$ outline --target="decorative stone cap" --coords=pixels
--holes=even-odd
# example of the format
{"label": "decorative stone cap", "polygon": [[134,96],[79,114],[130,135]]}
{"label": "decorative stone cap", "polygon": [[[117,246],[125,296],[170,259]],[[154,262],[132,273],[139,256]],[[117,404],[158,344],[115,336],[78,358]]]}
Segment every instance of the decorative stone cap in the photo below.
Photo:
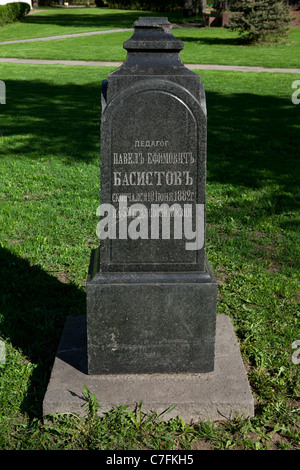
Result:
{"label": "decorative stone cap", "polygon": [[133,25],[135,29],[133,36],[123,44],[124,49],[131,51],[141,51],[146,50],[157,51],[178,52],[184,48],[184,43],[173,36],[171,25],[166,17],[140,17]]}

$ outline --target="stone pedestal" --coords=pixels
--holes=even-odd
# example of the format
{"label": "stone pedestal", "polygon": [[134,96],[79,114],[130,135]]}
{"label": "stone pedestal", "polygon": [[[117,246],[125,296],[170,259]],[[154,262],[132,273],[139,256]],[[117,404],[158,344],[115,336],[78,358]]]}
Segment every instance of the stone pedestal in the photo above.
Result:
{"label": "stone pedestal", "polygon": [[[230,318],[224,315],[217,315],[215,350],[215,370],[209,373],[131,374],[113,374],[93,375],[87,374],[86,323],[86,316],[68,317],[57,353],[43,404],[43,416],[58,413],[75,413],[81,416],[86,416],[86,399],[83,394],[85,386],[95,395],[100,406],[99,413],[102,415],[121,405],[127,405],[129,410],[134,410],[142,401],[142,411],[147,412],[157,411],[158,414],[164,413],[160,418],[166,421],[179,415],[187,422],[196,422],[202,420],[215,421],[233,419],[237,416],[252,417],[254,413],[254,403],[237,341]],[[172,411],[163,413],[173,407]]]}
{"label": "stone pedestal", "polygon": [[90,274],[87,284],[87,306],[88,370],[90,374],[113,374],[203,372],[211,372],[214,367],[214,354],[217,290],[217,283],[207,261],[206,271],[202,273],[105,273],[98,272],[92,277],[94,264],[98,263],[97,249],[93,254],[90,269]]}

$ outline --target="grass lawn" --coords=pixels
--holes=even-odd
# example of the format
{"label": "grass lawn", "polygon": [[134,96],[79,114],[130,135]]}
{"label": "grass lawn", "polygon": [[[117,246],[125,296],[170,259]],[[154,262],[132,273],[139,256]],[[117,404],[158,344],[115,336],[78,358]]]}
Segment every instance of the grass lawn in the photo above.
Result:
{"label": "grass lawn", "polygon": [[[225,65],[242,65],[287,68],[300,68],[300,26],[291,29],[289,38],[283,42],[270,45],[260,45],[250,46],[240,45],[237,40],[237,33],[221,28],[173,28],[174,35],[185,42],[185,49],[180,53],[184,63],[220,64]],[[72,33],[124,27],[131,28],[134,21],[141,15],[147,16],[147,12],[142,12],[101,9],[94,8],[88,9],[76,8],[72,9],[54,9],[48,10],[28,16],[23,23],[13,24],[0,28],[0,41],[22,39]],[[131,32],[117,33],[66,39],[60,39],[31,43],[0,45],[0,57],[6,57],[40,59],[85,60],[92,61],[97,60],[109,61],[113,60],[122,61],[126,59],[126,52],[122,47],[123,42],[131,36]],[[178,21],[174,15],[169,16],[170,21]]]}
{"label": "grass lawn", "polygon": [[130,11],[115,10],[92,8],[74,8],[70,9],[54,8],[47,8],[44,11],[27,16],[22,22],[14,23],[0,27],[0,41],[24,39],[85,32],[109,29],[130,28],[140,12]]}
{"label": "grass lawn", "polygon": [[184,28],[174,29],[174,35],[185,42],[185,47],[181,54],[182,59],[184,63],[196,63],[211,64],[234,65],[259,66],[268,67],[289,68],[300,67],[300,26],[291,28],[289,38],[283,42],[276,43],[268,45],[254,45],[252,46],[240,45],[237,40],[237,34],[224,28],[204,28],[198,29]]}
{"label": "grass lawn", "polygon": [[179,419],[160,424],[155,416],[144,416],[139,408],[136,414],[120,408],[101,418],[96,417],[97,404],[85,390],[89,412],[86,420],[73,416],[52,416],[47,423],[41,423],[41,406],[58,342],[67,315],[85,314],[85,282],[91,248],[97,245],[96,228],[99,197],[99,152],[100,88],[111,68],[20,65],[1,64],[0,77],[7,85],[7,104],[0,107],[0,202],[0,271],[0,335],[6,346],[6,362],[0,365],[0,449],[7,449],[202,449],[300,449],[299,414],[299,365],[292,361],[294,341],[299,340],[299,151],[300,106],[291,103],[292,82],[299,77],[291,74],[265,74],[207,71],[200,72],[207,92],[208,123],[207,232],[207,253],[219,283],[218,313],[228,314],[233,321],[256,404],[255,417],[249,421],[238,417],[234,422],[186,424]]}
{"label": "grass lawn", "polygon": [[181,23],[193,21],[183,17],[178,13],[167,13],[169,14],[132,10],[131,11],[103,8],[69,8],[41,7],[43,11],[26,16],[22,22],[5,25],[0,28],[0,41],[23,39],[84,32],[123,28],[131,28],[134,21],[141,16],[167,16],[171,22]]}

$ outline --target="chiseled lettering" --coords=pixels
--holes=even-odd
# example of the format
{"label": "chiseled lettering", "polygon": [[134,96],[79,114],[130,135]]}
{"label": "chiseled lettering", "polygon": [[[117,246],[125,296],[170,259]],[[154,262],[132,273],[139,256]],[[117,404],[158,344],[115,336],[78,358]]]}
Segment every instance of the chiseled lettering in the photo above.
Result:
{"label": "chiseled lettering", "polygon": [[114,178],[114,186],[118,186],[121,185],[121,180],[120,175],[121,177],[121,172],[113,172]]}
{"label": "chiseled lettering", "polygon": [[157,184],[158,186],[162,185],[161,178],[162,174],[164,174],[164,172],[162,171],[157,171],[155,172],[157,179]]}
{"label": "chiseled lettering", "polygon": [[136,140],[134,144],[135,147],[166,147],[169,145],[169,141],[165,140]]}
{"label": "chiseled lettering", "polygon": [[187,164],[191,163],[191,164],[195,162],[195,159],[192,152],[174,152],[176,153],[170,152],[171,153],[165,152],[159,152],[153,151],[155,152],[147,152],[147,163],[150,164]]}
{"label": "chiseled lettering", "polygon": [[183,175],[184,175],[186,179],[185,178],[185,182],[186,180],[185,185],[192,185],[193,183],[193,178],[189,175],[189,171],[183,171]]}
{"label": "chiseled lettering", "polygon": [[174,183],[173,179],[174,173],[172,172],[166,172],[165,178],[166,180],[166,184],[169,185],[173,185]]}
{"label": "chiseled lettering", "polygon": [[152,177],[153,173],[154,172],[146,172],[146,183],[147,187],[149,185],[153,185]]}
{"label": "chiseled lettering", "polygon": [[174,185],[180,185],[182,184],[182,180],[181,173],[180,171],[175,171],[174,174]]}
{"label": "chiseled lettering", "polygon": [[145,172],[136,172],[138,173],[137,176],[137,185],[140,186],[144,186],[145,184]]}
{"label": "chiseled lettering", "polygon": [[161,171],[139,171],[127,172],[113,171],[113,186],[146,186],[159,185],[165,184],[169,186],[177,186],[184,185],[191,186],[193,183],[193,177],[191,176],[189,171],[167,171],[169,172]]}
{"label": "chiseled lettering", "polygon": [[139,164],[144,163],[144,158],[142,153],[141,152],[137,152],[119,153],[114,152],[113,155],[113,164],[126,164],[130,165],[135,164]]}

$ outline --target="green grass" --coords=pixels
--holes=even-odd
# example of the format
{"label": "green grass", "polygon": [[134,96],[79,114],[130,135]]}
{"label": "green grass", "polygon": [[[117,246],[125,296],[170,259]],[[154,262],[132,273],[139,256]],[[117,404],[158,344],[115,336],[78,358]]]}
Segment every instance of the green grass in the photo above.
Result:
{"label": "green grass", "polygon": [[41,420],[41,406],[57,346],[67,315],[85,314],[85,282],[91,249],[99,244],[95,233],[97,221],[96,210],[99,202],[100,88],[111,68],[20,65],[1,64],[0,77],[7,85],[7,104],[0,107],[1,146],[0,151],[0,270],[0,335],[6,345],[6,363],[0,366],[0,449],[202,449],[299,449],[299,378],[300,366],[292,362],[292,343],[299,339],[299,107],[291,103],[292,82],[299,77],[291,74],[269,74],[205,71],[200,73],[206,89],[208,114],[207,253],[219,283],[218,313],[228,314],[232,319],[256,403],[255,417],[250,420],[240,418],[222,424],[203,422],[191,426],[178,419],[163,423],[154,415],[144,415],[142,407],[133,412],[121,407],[100,418],[95,412],[100,404],[85,390],[87,401],[87,417],[56,415],[43,424]]}
{"label": "green grass", "polygon": [[23,39],[52,36],[66,34],[70,34],[94,31],[99,30],[123,28],[130,28],[140,12],[117,11],[107,9],[89,8],[74,8],[70,9],[50,8],[42,12],[27,16],[22,22],[4,26],[0,28],[0,41]]}
{"label": "green grass", "polygon": [[183,28],[173,30],[175,36],[184,41],[185,47],[181,54],[182,59],[184,63],[195,63],[212,64],[235,65],[258,66],[268,67],[289,68],[300,67],[300,26],[291,29],[288,39],[284,41],[268,45],[258,45],[248,46],[239,44],[236,33],[224,28],[203,28],[199,29]]}
{"label": "green grass", "polygon": [[5,45],[0,46],[0,57],[10,57],[40,59],[82,60],[124,61],[126,57],[126,52],[122,46],[124,41],[128,39],[132,36],[132,32],[123,32],[121,33],[114,33],[99,35],[88,37],[83,37],[64,39],[58,39],[45,42],[37,42],[32,45],[32,43],[25,43]]}
{"label": "green grass", "polygon": [[[300,26],[291,29],[289,38],[284,41],[269,45],[260,45],[248,46],[239,44],[237,33],[221,28],[173,28],[173,34],[185,42],[185,49],[180,53],[184,63],[190,63],[259,66],[285,68],[300,68]],[[58,9],[48,10],[27,17],[23,23],[8,25],[0,29],[0,41],[30,38],[125,27],[130,29],[134,21],[141,15],[147,16],[147,12],[142,12],[99,9],[78,9]],[[122,47],[123,42],[131,36],[131,32],[124,32],[92,36],[28,43],[0,45],[0,57],[6,57],[40,59],[83,60],[123,61],[126,57],[126,52]],[[175,17],[169,15],[170,21],[174,20],[178,23],[180,19]]]}
{"label": "green grass", "polygon": [[65,9],[52,7],[44,8],[42,7],[44,11],[25,17],[22,22],[0,27],[0,41],[24,39],[85,32],[123,28],[132,28],[133,23],[141,16],[167,16],[171,22],[182,23],[187,23],[191,20],[182,17],[180,13],[159,13],[133,10],[129,11],[115,9],[101,8],[73,8]]}

